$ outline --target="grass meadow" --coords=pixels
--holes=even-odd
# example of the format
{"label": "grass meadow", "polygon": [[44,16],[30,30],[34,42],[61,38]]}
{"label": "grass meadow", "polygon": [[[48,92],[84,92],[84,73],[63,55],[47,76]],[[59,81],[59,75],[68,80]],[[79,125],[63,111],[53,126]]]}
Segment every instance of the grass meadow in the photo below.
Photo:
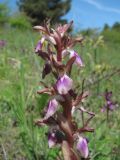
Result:
{"label": "grass meadow", "polygon": [[[40,128],[34,125],[36,119],[40,118],[42,110],[47,103],[49,97],[45,95],[37,95],[36,93],[37,89],[42,87],[39,83],[41,80],[41,74],[43,62],[34,52],[35,45],[39,39],[39,34],[32,31],[21,31],[17,29],[6,30],[0,29],[0,39],[6,41],[6,45],[0,48],[0,160],[52,160],[56,159],[57,155],[60,155],[59,147],[51,149],[48,148],[46,133],[48,129],[47,127],[42,127]],[[93,40],[90,38],[86,38],[81,47],[79,44],[74,48],[81,56],[85,64],[85,68],[78,70],[74,67],[72,73],[74,80],[77,80],[76,89],[81,90],[83,79],[85,83],[83,87],[91,93],[83,106],[96,113],[95,118],[91,122],[91,126],[94,126],[96,132],[92,133],[86,133],[89,140],[89,144],[91,160],[120,160],[120,90],[120,45],[117,43],[103,42],[101,36]],[[110,113],[108,121],[106,121],[106,112],[101,112],[101,109],[104,105],[105,101],[102,95],[106,89],[113,92],[113,96],[112,99],[117,102],[116,109]],[[55,80],[48,75],[44,82],[47,83],[51,83]]]}

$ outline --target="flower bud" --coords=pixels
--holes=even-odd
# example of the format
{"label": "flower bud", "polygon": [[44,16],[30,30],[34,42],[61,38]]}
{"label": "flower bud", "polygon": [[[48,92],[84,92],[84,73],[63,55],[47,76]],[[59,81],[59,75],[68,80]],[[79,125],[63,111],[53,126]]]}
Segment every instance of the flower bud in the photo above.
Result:
{"label": "flower bud", "polygon": [[76,146],[77,149],[80,153],[83,158],[87,158],[89,153],[88,146],[86,138],[84,138],[80,136],[79,137],[77,144],[77,148]]}

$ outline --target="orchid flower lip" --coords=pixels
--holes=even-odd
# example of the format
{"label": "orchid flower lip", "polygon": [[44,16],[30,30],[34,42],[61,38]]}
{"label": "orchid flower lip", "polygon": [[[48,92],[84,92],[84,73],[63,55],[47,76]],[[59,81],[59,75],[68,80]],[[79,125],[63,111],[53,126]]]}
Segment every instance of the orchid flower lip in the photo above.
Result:
{"label": "orchid flower lip", "polygon": [[35,51],[36,53],[40,51],[41,49],[42,51],[42,47],[45,40],[45,39],[44,35],[41,39],[42,40],[39,40],[35,49]]}
{"label": "orchid flower lip", "polygon": [[56,41],[55,40],[52,36],[46,35],[44,36],[39,40],[35,49],[35,51],[36,53],[40,51],[41,49],[42,51],[43,44],[45,40],[50,42],[54,45],[56,45]]}
{"label": "orchid flower lip", "polygon": [[49,133],[48,136],[48,142],[49,148],[51,148],[55,146],[57,140],[55,136],[55,135],[54,131],[53,133]]}
{"label": "orchid flower lip", "polygon": [[83,158],[87,158],[89,154],[88,145],[86,138],[84,138],[80,136],[79,137],[76,148],[77,148],[77,149],[80,153]]}
{"label": "orchid flower lip", "polygon": [[84,66],[83,62],[81,58],[76,51],[72,50],[68,48],[62,51],[62,55],[63,59],[68,53],[70,53],[70,57],[71,59],[74,55],[76,58],[76,59],[74,63],[79,66],[81,67],[85,67]]}
{"label": "orchid flower lip", "polygon": [[74,63],[79,66],[83,67],[84,66],[83,62],[81,58],[76,51],[72,50],[69,50],[70,54],[70,58],[74,56],[76,57],[76,59]]}
{"label": "orchid flower lip", "polygon": [[65,74],[63,76],[58,79],[56,86],[59,94],[63,94],[63,95],[68,93],[68,91],[72,88],[73,80],[70,78]]}
{"label": "orchid flower lip", "polygon": [[56,99],[53,99],[49,101],[47,112],[45,116],[45,119],[47,119],[52,116],[54,115],[58,108],[58,101],[57,103]]}

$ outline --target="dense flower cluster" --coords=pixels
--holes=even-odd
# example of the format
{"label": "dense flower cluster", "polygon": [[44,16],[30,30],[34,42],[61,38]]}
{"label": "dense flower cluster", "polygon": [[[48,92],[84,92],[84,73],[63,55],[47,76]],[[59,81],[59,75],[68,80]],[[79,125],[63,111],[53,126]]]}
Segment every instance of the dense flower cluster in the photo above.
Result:
{"label": "dense flower cluster", "polygon": [[[84,135],[84,132],[93,132],[95,129],[88,127],[89,121],[96,115],[93,113],[88,111],[84,108],[80,106],[80,103],[88,96],[88,92],[83,90],[78,93],[77,94],[74,88],[75,81],[74,83],[71,77],[72,66],[75,65],[79,68],[83,67],[84,63],[79,55],[76,51],[72,49],[76,43],[81,43],[83,39],[81,38],[73,38],[66,33],[71,26],[73,22],[68,23],[70,24],[60,25],[54,29],[49,27],[49,24],[46,23],[44,26],[35,26],[34,29],[42,33],[42,38],[38,42],[35,49],[36,54],[42,58],[45,62],[42,74],[42,78],[51,73],[55,78],[55,83],[49,87],[45,85],[43,90],[38,90],[38,94],[46,94],[50,95],[50,99],[48,103],[44,117],[35,123],[40,126],[45,125],[50,126],[50,130],[48,134],[48,143],[50,148],[60,143],[63,153],[64,159],[77,160],[81,157],[85,159],[89,157],[88,141]],[[84,121],[83,126],[79,128],[77,122],[74,120],[73,115],[76,110],[79,110],[81,114],[88,114],[88,119]],[[65,62],[66,59],[66,64]]]}

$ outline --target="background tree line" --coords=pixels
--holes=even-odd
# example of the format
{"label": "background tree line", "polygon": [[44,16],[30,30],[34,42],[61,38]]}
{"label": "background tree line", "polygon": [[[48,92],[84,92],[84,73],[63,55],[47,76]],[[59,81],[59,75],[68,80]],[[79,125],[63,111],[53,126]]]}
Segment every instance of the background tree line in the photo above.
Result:
{"label": "background tree line", "polygon": [[[62,17],[68,13],[71,7],[71,0],[35,0],[37,1],[31,0],[18,0],[17,4],[19,9],[19,11],[17,11],[17,13],[10,14],[10,10],[6,3],[1,3],[0,6],[0,27],[5,26],[18,27],[16,28],[25,29],[32,28],[32,26],[42,24],[44,23],[45,19],[49,18],[53,24],[60,23],[65,23],[68,21]],[[117,22],[110,26],[107,24],[104,25],[103,29],[99,31],[99,29],[94,29],[90,28],[82,30],[81,28],[80,32],[85,36],[92,36],[96,34],[102,34],[104,37],[105,41],[111,41],[117,43],[119,43],[120,41],[120,22]]]}

